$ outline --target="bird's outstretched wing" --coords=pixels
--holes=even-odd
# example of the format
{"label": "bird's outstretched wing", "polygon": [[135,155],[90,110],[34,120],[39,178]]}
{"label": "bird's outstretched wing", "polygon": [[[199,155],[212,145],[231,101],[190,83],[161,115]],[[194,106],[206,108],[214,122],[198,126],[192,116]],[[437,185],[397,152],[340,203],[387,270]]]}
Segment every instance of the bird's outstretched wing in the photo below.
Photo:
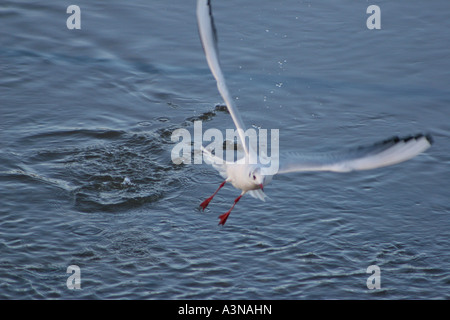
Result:
{"label": "bird's outstretched wing", "polygon": [[280,158],[280,168],[278,174],[302,171],[323,171],[346,172],[357,170],[367,170],[396,164],[412,158],[429,148],[433,142],[431,135],[417,134],[419,135],[402,138],[395,137],[369,146],[361,147],[340,152],[307,155],[299,154],[289,154],[284,158]]}
{"label": "bird's outstretched wing", "polygon": [[249,154],[245,136],[245,127],[240,116],[233,99],[229,92],[225,79],[220,66],[217,44],[217,37],[212,14],[210,0],[197,0],[197,18],[200,37],[203,48],[205,52],[206,58],[210,69],[217,82],[217,86],[220,93],[226,104],[228,110],[232,118],[237,129],[240,140],[246,154]]}

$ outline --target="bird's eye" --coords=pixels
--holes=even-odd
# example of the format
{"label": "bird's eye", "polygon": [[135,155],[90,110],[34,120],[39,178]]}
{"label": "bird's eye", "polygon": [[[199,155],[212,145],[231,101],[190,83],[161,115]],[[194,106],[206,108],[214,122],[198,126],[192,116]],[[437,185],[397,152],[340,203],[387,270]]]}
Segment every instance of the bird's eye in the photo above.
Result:
{"label": "bird's eye", "polygon": [[253,174],[253,179],[256,180],[256,176],[254,175]]}

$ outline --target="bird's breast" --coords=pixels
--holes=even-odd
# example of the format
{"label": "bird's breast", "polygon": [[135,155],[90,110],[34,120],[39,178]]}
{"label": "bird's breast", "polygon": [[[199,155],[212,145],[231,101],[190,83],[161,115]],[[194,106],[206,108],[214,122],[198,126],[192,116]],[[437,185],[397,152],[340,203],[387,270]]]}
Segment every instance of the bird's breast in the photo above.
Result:
{"label": "bird's breast", "polygon": [[253,190],[258,189],[258,185],[254,184],[249,176],[249,172],[251,172],[246,165],[234,164],[227,167],[227,171],[228,179],[235,188],[245,191]]}

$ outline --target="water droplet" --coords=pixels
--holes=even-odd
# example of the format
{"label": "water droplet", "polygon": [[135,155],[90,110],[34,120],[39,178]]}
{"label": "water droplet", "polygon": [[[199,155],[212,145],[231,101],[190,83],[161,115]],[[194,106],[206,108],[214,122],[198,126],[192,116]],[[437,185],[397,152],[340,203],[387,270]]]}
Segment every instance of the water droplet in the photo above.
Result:
{"label": "water droplet", "polygon": [[132,185],[132,184],[131,180],[127,177],[125,177],[122,183],[122,185]]}

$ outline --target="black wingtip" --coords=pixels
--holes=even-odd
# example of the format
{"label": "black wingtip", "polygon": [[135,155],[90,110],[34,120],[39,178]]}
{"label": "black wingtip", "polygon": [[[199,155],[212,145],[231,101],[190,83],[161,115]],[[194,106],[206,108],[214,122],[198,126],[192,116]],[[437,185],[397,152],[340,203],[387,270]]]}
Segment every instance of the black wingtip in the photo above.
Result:
{"label": "black wingtip", "polygon": [[426,133],[428,134],[420,133],[419,134],[406,136],[402,137],[396,136],[392,137],[380,142],[375,144],[375,146],[382,146],[393,145],[398,143],[402,141],[403,142],[407,142],[414,139],[414,140],[418,140],[424,137],[431,146],[434,142],[434,140],[431,135],[432,134]]}
{"label": "black wingtip", "polygon": [[407,138],[403,140],[406,141],[413,139],[417,140],[423,138],[425,138],[430,145],[432,145],[434,143],[434,139],[432,138],[431,134],[427,133],[426,134],[420,133],[412,137]]}
{"label": "black wingtip", "polygon": [[429,133],[425,135],[425,137],[430,144],[431,146],[434,142],[434,140],[432,136],[431,137],[431,133],[430,135]]}

